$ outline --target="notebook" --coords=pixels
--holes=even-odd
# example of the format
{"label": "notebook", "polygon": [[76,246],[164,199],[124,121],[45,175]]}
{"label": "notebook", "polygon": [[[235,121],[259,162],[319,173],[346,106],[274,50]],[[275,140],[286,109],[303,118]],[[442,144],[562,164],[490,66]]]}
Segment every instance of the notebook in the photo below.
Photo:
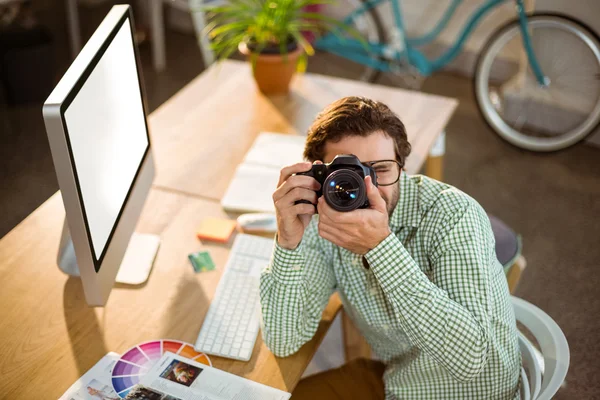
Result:
{"label": "notebook", "polygon": [[290,135],[268,132],[263,132],[257,138],[236,171],[221,202],[223,209],[233,212],[275,212],[272,199],[272,195],[277,187],[281,168],[303,161],[303,155],[305,140],[305,136]]}

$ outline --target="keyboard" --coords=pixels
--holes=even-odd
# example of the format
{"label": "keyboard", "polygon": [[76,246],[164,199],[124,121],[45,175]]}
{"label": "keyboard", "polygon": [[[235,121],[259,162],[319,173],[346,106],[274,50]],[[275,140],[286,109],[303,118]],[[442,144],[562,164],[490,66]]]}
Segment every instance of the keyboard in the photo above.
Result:
{"label": "keyboard", "polygon": [[232,247],[230,255],[194,347],[199,351],[209,354],[239,360],[246,361],[250,359],[259,329],[259,280],[261,271],[266,267],[271,257],[274,240],[246,234],[238,234]]}

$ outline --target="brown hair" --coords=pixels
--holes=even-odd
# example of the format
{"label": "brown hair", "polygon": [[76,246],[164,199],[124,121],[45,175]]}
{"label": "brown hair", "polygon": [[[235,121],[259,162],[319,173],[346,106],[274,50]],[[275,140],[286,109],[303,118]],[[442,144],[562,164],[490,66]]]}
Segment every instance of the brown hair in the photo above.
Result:
{"label": "brown hair", "polygon": [[355,135],[365,137],[377,131],[381,131],[394,140],[396,160],[404,167],[405,161],[411,150],[404,125],[398,116],[383,103],[362,97],[351,96],[340,99],[332,103],[319,113],[309,129],[304,152],[304,156],[308,161],[323,160],[326,141],[337,142],[348,136]]}

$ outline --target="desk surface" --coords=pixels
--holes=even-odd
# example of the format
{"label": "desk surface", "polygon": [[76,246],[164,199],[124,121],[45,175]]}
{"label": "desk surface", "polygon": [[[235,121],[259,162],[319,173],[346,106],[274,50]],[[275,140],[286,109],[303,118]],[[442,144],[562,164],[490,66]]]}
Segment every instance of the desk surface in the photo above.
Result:
{"label": "desk surface", "polygon": [[[421,166],[431,145],[449,118],[456,104],[454,100],[311,75],[296,79],[290,98],[267,98],[255,92],[246,64],[225,62],[220,69],[214,68],[199,77],[149,117],[158,172],[156,180],[145,206],[137,232],[160,234],[163,241],[147,284],[134,288],[116,285],[105,308],[94,309],[87,307],[80,280],[62,275],[55,263],[64,213],[60,192],[54,195],[0,241],[0,394],[12,398],[32,399],[44,392],[44,398],[57,398],[80,376],[109,351],[121,352],[141,341],[165,338],[194,342],[215,290],[229,251],[229,246],[198,242],[193,233],[204,217],[227,217],[218,203],[235,168],[259,132],[265,130],[293,133],[304,132],[317,111],[328,102],[352,92],[386,101],[403,117],[408,127],[414,150],[409,161],[409,171],[414,172]],[[211,357],[216,367],[280,389],[291,391],[300,378],[340,307],[339,299],[334,295],[325,312],[317,335],[295,355],[284,359],[274,357],[258,337],[250,362],[243,362]],[[209,250],[219,267],[216,271],[194,274],[186,255],[200,249]]]}
{"label": "desk surface", "polygon": [[407,171],[412,174],[419,171],[436,139],[444,129],[458,102],[454,99],[360,82],[312,74],[296,75],[289,96],[266,96],[257,92],[248,63],[227,61],[209,69],[156,110],[150,118],[151,134],[157,166],[156,186],[220,201],[224,194],[237,166],[260,132],[267,131],[305,135],[316,114],[333,101],[345,96],[358,95],[382,101],[400,116],[406,127],[412,150],[406,164]]}
{"label": "desk surface", "polygon": [[[141,288],[116,285],[105,307],[95,309],[87,307],[80,280],[66,276],[57,269],[55,259],[64,213],[60,192],[56,194],[0,241],[0,269],[2,317],[0,321],[0,397],[32,399],[41,393],[47,398],[57,398],[80,376],[109,351],[121,352],[138,343],[159,338],[171,338],[194,343],[228,255],[228,246],[199,242],[194,235],[195,229],[204,217],[226,217],[217,202],[202,200],[154,189],[148,198],[137,232],[161,234],[162,242],[150,279]],[[329,305],[315,339],[303,347],[299,353],[284,359],[274,357],[258,337],[251,360],[247,363],[211,356],[213,366],[286,391],[292,389],[301,377],[339,308],[339,302],[335,297]],[[194,274],[186,255],[200,249],[209,251],[219,267],[217,271]]]}

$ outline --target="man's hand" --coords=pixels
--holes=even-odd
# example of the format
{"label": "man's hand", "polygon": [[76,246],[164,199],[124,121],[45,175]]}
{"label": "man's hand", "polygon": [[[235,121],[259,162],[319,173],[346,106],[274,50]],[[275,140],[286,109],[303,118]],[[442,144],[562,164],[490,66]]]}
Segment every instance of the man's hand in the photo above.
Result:
{"label": "man's hand", "polygon": [[[309,223],[312,215],[316,213],[315,206],[317,200],[316,191],[320,189],[320,185],[314,178],[307,176],[293,174],[309,171],[313,165],[309,162],[304,162],[285,167],[281,171],[278,186],[272,197],[275,205],[278,228],[277,236],[278,244],[283,248],[291,250],[295,249],[301,241],[306,227]],[[299,200],[306,200],[313,204],[294,204]]]}
{"label": "man's hand", "polygon": [[389,219],[385,201],[381,196],[378,190],[373,184],[370,176],[366,176],[365,181],[370,208],[364,209],[359,209],[349,212],[338,212],[331,208],[322,196],[318,201],[319,223],[318,227],[320,236],[338,246],[347,249],[353,253],[363,255],[375,247],[390,234]]}

